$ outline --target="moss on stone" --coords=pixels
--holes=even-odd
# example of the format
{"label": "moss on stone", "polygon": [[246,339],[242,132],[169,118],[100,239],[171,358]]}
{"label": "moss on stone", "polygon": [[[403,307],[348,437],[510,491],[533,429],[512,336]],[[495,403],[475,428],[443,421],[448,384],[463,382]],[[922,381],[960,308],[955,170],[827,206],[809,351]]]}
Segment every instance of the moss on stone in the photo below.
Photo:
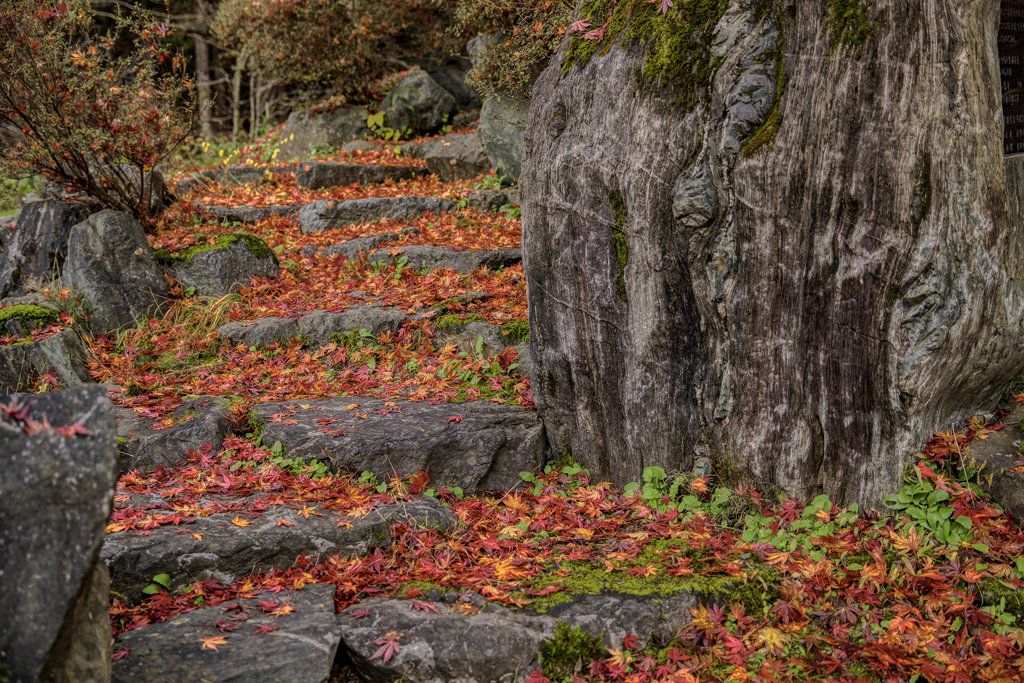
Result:
{"label": "moss on stone", "polygon": [[530,328],[528,321],[516,321],[502,326],[502,334],[503,338],[507,343],[514,344],[522,343],[528,341]]}
{"label": "moss on stone", "polygon": [[46,307],[35,305],[21,304],[0,309],[0,329],[9,321],[19,320],[25,322],[30,329],[37,329],[60,322],[60,317],[58,312]]}
{"label": "moss on stone", "polygon": [[784,71],[784,44],[783,21],[775,21],[778,32],[778,37],[775,50],[772,56],[775,62],[775,73],[776,92],[773,102],[765,121],[754,133],[744,146],[742,151],[743,157],[749,157],[764,146],[771,147],[778,132],[781,128],[783,121],[781,106],[781,101],[786,89],[787,81]]}
{"label": "moss on stone", "polygon": [[992,607],[1002,607],[1003,611],[1014,616],[1016,625],[1024,624],[1024,589],[1016,589],[995,578],[987,578],[982,581],[980,588],[981,601],[983,606]]}
{"label": "moss on stone", "polygon": [[159,262],[178,265],[186,264],[199,254],[209,251],[229,248],[237,242],[242,241],[253,256],[260,259],[265,258],[276,257],[272,249],[267,245],[265,241],[251,234],[238,232],[221,235],[211,244],[193,246],[185,249],[172,252],[164,247],[154,251],[154,255]]}
{"label": "moss on stone", "polygon": [[846,45],[856,47],[862,46],[875,35],[876,23],[872,20],[868,11],[871,5],[870,0],[828,0],[825,6],[826,14],[823,23],[824,27],[829,31],[833,50],[840,45]]}
{"label": "moss on stone", "polygon": [[435,330],[440,331],[454,329],[463,327],[471,322],[485,322],[484,318],[478,315],[466,315],[448,314],[437,319],[434,324]]}
{"label": "moss on stone", "polygon": [[616,289],[618,297],[624,302],[627,300],[624,274],[628,259],[628,251],[624,231],[626,216],[626,205],[621,195],[614,193],[609,193],[609,201],[615,216],[615,224],[612,230],[615,246],[617,261],[617,272]]}
{"label": "moss on stone", "polygon": [[625,42],[635,45],[647,44],[648,50],[638,85],[675,86],[680,90],[679,105],[688,113],[710,92],[711,82],[722,60],[714,57],[710,51],[712,31],[728,7],[728,0],[691,0],[685,3],[679,2],[665,14],[659,14],[657,5],[644,0],[590,0],[581,6],[580,17],[590,21],[594,30],[607,22],[602,41],[586,40],[579,33],[572,37],[563,69],[566,73],[575,66],[584,67],[595,54],[605,55],[620,35]]}
{"label": "moss on stone", "polygon": [[585,632],[578,626],[571,627],[562,621],[556,624],[553,636],[540,645],[540,656],[543,675],[554,682],[576,677],[584,673],[585,669],[592,661],[603,658],[606,654],[601,637]]}

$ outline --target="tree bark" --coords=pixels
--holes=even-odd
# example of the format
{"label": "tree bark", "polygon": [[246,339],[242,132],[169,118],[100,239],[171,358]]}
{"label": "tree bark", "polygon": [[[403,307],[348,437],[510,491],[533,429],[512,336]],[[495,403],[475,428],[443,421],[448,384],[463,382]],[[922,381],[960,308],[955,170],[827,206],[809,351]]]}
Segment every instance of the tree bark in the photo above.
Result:
{"label": "tree bark", "polygon": [[242,104],[241,97],[242,77],[245,70],[248,57],[244,51],[235,56],[235,62],[232,81],[232,140],[237,142],[241,131],[241,108]]}
{"label": "tree bark", "polygon": [[200,131],[203,138],[209,140],[212,136],[212,91],[210,83],[209,66],[209,45],[204,34],[197,32],[192,34],[194,45],[194,51],[196,75],[196,84],[198,96]]}
{"label": "tree bark", "polygon": [[877,0],[868,6],[875,32],[861,45],[837,43],[824,0],[784,0],[762,17],[733,3],[707,41],[722,52],[708,91],[691,112],[683,112],[677,87],[637,86],[648,48],[622,42],[563,74],[568,39],[536,84],[523,148],[523,247],[529,295],[534,396],[555,452],[566,449],[594,474],[617,482],[638,481],[646,465],[685,470],[702,454],[806,498],[824,492],[834,501],[873,509],[900,486],[902,467],[936,429],[947,431],[975,412],[992,408],[1010,378],[1023,367],[1024,263],[1024,157],[1004,157],[997,42],[998,0]]}

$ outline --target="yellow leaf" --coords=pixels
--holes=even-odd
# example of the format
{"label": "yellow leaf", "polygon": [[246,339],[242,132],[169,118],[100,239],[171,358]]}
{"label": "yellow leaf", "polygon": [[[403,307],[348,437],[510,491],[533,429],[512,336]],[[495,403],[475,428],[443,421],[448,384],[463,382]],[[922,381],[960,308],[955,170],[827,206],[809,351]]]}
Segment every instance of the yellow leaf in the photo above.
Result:
{"label": "yellow leaf", "polygon": [[202,649],[207,649],[219,651],[217,645],[228,645],[227,637],[222,635],[215,635],[203,638],[199,641],[196,642],[202,642]]}
{"label": "yellow leaf", "polygon": [[349,411],[354,410],[360,406],[360,404],[353,404],[355,403],[344,406],[344,410]]}
{"label": "yellow leaf", "polygon": [[247,520],[244,519],[237,515],[231,520],[232,524],[241,527],[245,527],[250,526],[251,523]]}
{"label": "yellow leaf", "polygon": [[757,645],[774,649],[782,647],[788,639],[788,636],[781,630],[769,627],[767,627],[758,631],[754,636],[754,641]]}
{"label": "yellow leaf", "polygon": [[594,534],[594,530],[585,528],[576,528],[575,531],[576,535],[586,540],[590,540]]}
{"label": "yellow leaf", "polygon": [[193,533],[192,536],[201,541],[203,537],[204,534],[200,533]]}

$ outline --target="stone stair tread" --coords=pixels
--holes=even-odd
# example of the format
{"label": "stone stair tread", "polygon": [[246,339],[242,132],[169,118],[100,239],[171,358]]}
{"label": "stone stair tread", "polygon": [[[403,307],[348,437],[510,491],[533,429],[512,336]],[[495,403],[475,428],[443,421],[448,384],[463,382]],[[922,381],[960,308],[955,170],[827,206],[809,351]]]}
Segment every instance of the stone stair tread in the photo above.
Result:
{"label": "stone stair tread", "polygon": [[[543,465],[545,446],[542,426],[536,411],[520,406],[500,404],[489,401],[441,404],[420,403],[406,400],[384,401],[348,396],[302,403],[309,409],[301,409],[294,401],[254,405],[249,416],[262,421],[264,443],[280,441],[291,458],[323,461],[335,472],[371,472],[379,477],[406,476],[429,469],[433,486],[461,487],[467,494],[489,489],[511,490],[523,484],[518,473],[537,470]],[[328,430],[323,427],[323,420],[333,420]]]}
{"label": "stone stair tread", "polygon": [[[118,683],[217,683],[243,680],[249,683],[321,683],[328,679],[339,643],[340,633],[334,614],[334,586],[314,584],[297,591],[263,592],[246,599],[225,601],[222,605],[203,607],[154,625],[140,627],[119,636],[112,647],[114,651],[128,650],[127,656],[114,661],[111,681]],[[282,615],[274,615],[261,610],[260,601],[287,605],[295,611]],[[204,647],[204,638],[223,636],[225,640],[214,648]],[[225,621],[238,629],[224,633],[215,624]],[[224,611],[239,604],[242,610]],[[258,632],[259,626],[270,630],[263,633]]]}
{"label": "stone stair tread", "polygon": [[[149,529],[146,534],[124,530],[107,533],[100,557],[110,570],[111,590],[118,592],[128,604],[137,604],[146,597],[142,592],[155,575],[168,574],[173,591],[197,581],[213,578],[226,585],[255,572],[290,567],[301,554],[324,559],[337,553],[341,556],[366,554],[376,547],[387,547],[390,543],[390,525],[399,522],[415,522],[427,526],[453,528],[458,520],[451,511],[432,498],[423,497],[379,506],[363,517],[349,517],[343,512],[318,509],[319,515],[304,516],[299,509],[282,505],[270,505],[258,516],[236,511],[197,516],[192,521]],[[240,516],[250,523],[240,527],[232,521]],[[249,502],[259,502],[260,496]]]}
{"label": "stone stair tread", "polygon": [[296,184],[300,187],[316,189],[359,184],[363,185],[378,184],[389,181],[411,180],[429,174],[428,168],[409,166],[392,166],[373,164],[360,164],[329,162],[307,162],[300,165],[296,173]]}
{"label": "stone stair tread", "polygon": [[1024,405],[1019,404],[1001,421],[1005,426],[1000,430],[992,432],[986,439],[976,439],[969,444],[965,458],[968,465],[980,470],[974,478],[985,492],[1010,515],[1018,520],[1024,520],[1024,472],[1012,472],[1017,466],[1017,462],[1024,459],[1021,453],[1021,447],[1024,442],[1024,433],[1021,429],[1020,423],[1024,416]]}
{"label": "stone stair tread", "polygon": [[229,339],[235,344],[245,344],[249,346],[286,341],[301,334],[310,345],[321,346],[329,344],[333,335],[343,336],[361,330],[367,330],[376,336],[386,332],[396,332],[405,320],[417,319],[419,315],[408,315],[398,310],[374,303],[369,303],[337,312],[318,310],[293,318],[269,317],[228,323],[218,329],[217,333]]}

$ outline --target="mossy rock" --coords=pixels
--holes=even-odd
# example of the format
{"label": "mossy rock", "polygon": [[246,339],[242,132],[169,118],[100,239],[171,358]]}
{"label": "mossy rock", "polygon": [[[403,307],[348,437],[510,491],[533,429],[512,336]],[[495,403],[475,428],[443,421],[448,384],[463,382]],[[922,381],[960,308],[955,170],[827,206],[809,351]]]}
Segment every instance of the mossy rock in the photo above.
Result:
{"label": "mossy rock", "polygon": [[238,232],[221,235],[211,244],[193,246],[185,249],[172,252],[166,248],[161,248],[154,251],[154,255],[159,262],[171,265],[184,265],[188,263],[198,254],[219,249],[227,249],[239,241],[243,242],[253,256],[260,259],[276,257],[272,249],[260,238],[251,234]]}
{"label": "mossy rock", "polygon": [[515,345],[529,341],[529,333],[530,329],[528,321],[516,321],[502,326],[502,336],[510,345]]}
{"label": "mossy rock", "polygon": [[57,311],[43,306],[33,305],[16,305],[0,309],[0,331],[15,335],[24,335],[34,330],[60,323],[60,316]]}
{"label": "mossy rock", "polygon": [[435,330],[439,332],[444,331],[453,331],[463,327],[472,322],[486,322],[485,318],[478,315],[463,315],[452,314],[439,317],[434,324]]}
{"label": "mossy rock", "polygon": [[602,646],[602,639],[583,630],[578,626],[571,627],[560,621],[555,628],[554,635],[540,646],[540,654],[543,675],[554,682],[583,675],[589,663],[606,656],[606,651]]}

